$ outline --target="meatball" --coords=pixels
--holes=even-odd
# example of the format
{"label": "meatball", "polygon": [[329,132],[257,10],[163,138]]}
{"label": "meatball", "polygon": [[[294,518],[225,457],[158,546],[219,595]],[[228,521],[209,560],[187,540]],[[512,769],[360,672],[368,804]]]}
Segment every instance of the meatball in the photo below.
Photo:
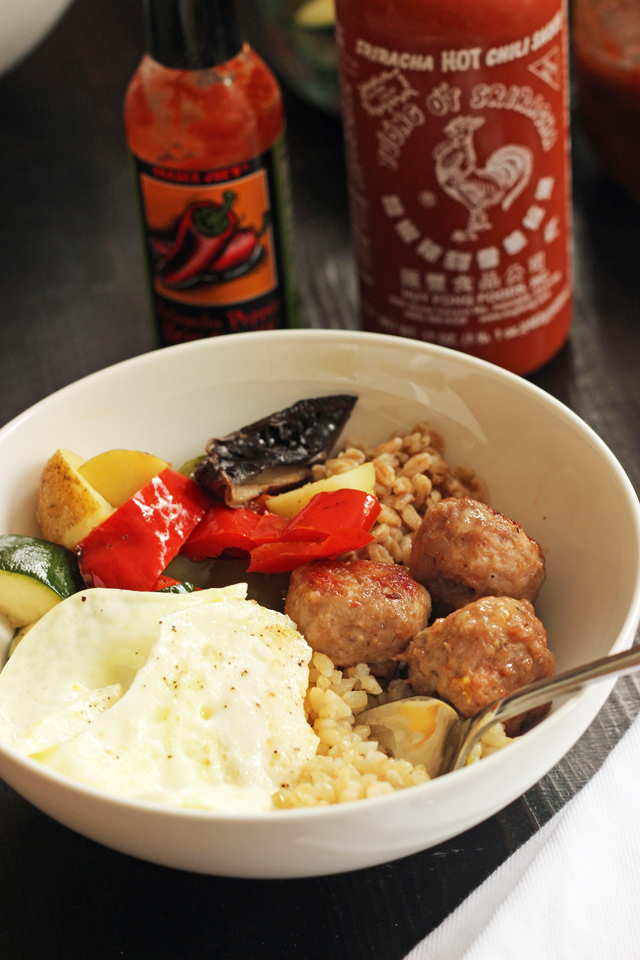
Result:
{"label": "meatball", "polygon": [[327,655],[340,667],[353,666],[362,662],[373,664],[385,662],[405,650],[411,639],[427,625],[432,604],[427,590],[413,580],[406,569],[397,565],[364,560],[350,562],[320,561],[300,567],[293,571],[285,605],[285,613],[293,620],[312,648]]}
{"label": "meatball", "polygon": [[[505,597],[485,597],[455,611],[445,618],[439,619],[414,638],[402,657],[409,665],[409,682],[419,695],[435,695],[450,702],[464,717],[470,717],[494,701],[534,681],[553,675],[555,671],[554,657],[547,647],[547,634],[529,602]],[[505,726],[508,736],[516,735],[525,719],[545,713],[548,706],[511,719]]]}
{"label": "meatball", "polygon": [[467,497],[461,499],[445,498],[429,510],[415,536],[411,552],[410,571],[413,577],[428,588],[434,603],[442,603],[449,609],[456,609],[484,596],[505,596],[535,602],[546,576],[544,559],[540,546],[526,535],[519,524],[477,501]]}

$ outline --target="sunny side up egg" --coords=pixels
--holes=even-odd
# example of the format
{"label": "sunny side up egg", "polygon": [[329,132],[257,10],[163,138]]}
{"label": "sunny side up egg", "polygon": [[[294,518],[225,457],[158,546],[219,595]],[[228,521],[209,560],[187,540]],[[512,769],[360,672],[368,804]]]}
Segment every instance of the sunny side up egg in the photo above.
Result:
{"label": "sunny side up egg", "polygon": [[287,617],[246,600],[246,584],[188,594],[164,594],[95,589],[76,594],[54,607],[22,640],[0,675],[0,739],[49,767],[76,780],[113,793],[166,804],[243,812],[271,809],[271,794],[296,779],[303,764],[315,754],[318,740],[306,720],[303,705],[312,650]]}

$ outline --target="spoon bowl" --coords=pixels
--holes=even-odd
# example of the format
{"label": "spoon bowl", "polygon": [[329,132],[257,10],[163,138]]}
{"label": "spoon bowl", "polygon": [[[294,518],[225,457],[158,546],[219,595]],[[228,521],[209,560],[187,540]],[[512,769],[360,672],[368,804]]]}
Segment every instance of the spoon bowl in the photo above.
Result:
{"label": "spoon bowl", "polygon": [[432,779],[467,765],[472,750],[487,732],[498,723],[503,723],[520,714],[549,703],[553,698],[570,694],[585,686],[608,677],[620,677],[640,670],[640,646],[612,656],[605,657],[557,675],[534,682],[490,704],[470,718],[462,719],[450,705],[435,698],[418,696],[390,702],[358,714],[358,723],[371,726],[371,736],[394,757],[407,760],[414,764],[423,764]]}

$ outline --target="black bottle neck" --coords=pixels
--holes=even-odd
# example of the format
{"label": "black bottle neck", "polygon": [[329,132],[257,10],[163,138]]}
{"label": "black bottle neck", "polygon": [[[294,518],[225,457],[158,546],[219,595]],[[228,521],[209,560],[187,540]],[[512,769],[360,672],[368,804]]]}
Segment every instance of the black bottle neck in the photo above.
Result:
{"label": "black bottle neck", "polygon": [[242,41],[238,30],[234,0],[145,0],[148,51],[152,58],[164,66],[175,69],[205,69],[225,62],[236,56],[242,48]]}

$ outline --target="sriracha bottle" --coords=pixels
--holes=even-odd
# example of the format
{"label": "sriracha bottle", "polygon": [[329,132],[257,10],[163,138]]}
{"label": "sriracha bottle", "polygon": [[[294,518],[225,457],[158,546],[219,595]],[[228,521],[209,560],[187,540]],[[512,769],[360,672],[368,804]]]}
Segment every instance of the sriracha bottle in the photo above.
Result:
{"label": "sriracha bottle", "polygon": [[572,305],[567,59],[567,13],[565,0],[336,0],[336,15],[353,237],[359,272],[361,320],[365,329],[419,339],[463,350],[524,375],[540,367],[558,351],[568,336]]}
{"label": "sriracha bottle", "polygon": [[296,326],[295,294],[290,263],[290,193],[282,101],[277,81],[268,67],[239,36],[233,0],[146,0],[147,51],[127,88],[124,112],[126,135],[133,164],[140,211],[152,309],[160,344],[167,345],[228,333]]}

